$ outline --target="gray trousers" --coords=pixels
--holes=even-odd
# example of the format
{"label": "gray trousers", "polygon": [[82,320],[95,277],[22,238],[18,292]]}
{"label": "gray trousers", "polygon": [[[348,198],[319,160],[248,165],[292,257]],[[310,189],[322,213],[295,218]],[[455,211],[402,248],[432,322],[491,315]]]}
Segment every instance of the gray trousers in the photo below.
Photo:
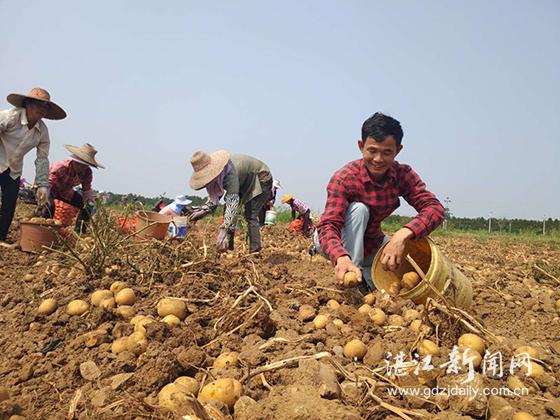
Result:
{"label": "gray trousers", "polygon": [[[349,206],[346,212],[341,238],[343,246],[348,252],[353,263],[361,269],[363,277],[369,289],[373,291],[374,287],[372,279],[371,267],[376,254],[364,258],[364,237],[367,227],[369,219],[369,210],[368,206],[360,202],[352,202]],[[316,249],[321,255],[325,256],[321,249],[317,229],[313,236],[314,244]],[[381,245],[382,246],[391,239],[386,235]]]}

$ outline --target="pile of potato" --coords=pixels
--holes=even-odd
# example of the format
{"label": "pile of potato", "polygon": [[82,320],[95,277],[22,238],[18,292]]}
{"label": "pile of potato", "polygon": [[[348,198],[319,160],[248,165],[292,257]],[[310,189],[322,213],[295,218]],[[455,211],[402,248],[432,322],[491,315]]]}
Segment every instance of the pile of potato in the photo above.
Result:
{"label": "pile of potato", "polygon": [[44,225],[49,226],[61,226],[63,225],[61,221],[60,220],[48,219],[40,217],[33,217],[31,218],[25,218],[21,220],[22,222],[27,223]]}

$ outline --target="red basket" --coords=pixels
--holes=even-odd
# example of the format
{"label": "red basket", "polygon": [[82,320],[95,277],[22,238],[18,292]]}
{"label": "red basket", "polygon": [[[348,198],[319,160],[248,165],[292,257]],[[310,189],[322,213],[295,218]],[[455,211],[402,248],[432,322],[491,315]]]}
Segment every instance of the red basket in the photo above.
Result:
{"label": "red basket", "polygon": [[119,217],[117,218],[116,219],[116,225],[117,229],[127,234],[130,234],[136,231],[137,225],[136,219],[134,218],[123,217]]}

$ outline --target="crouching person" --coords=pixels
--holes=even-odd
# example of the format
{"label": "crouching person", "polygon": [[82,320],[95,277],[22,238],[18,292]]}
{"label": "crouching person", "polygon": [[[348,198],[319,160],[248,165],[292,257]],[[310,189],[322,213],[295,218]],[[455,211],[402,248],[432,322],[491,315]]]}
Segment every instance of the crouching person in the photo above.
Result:
{"label": "crouching person", "polygon": [[[55,209],[54,200],[56,199],[71,205],[79,210],[75,227],[76,232],[81,233],[85,233],[91,216],[91,212],[94,206],[94,193],[92,189],[93,172],[91,168],[105,168],[96,159],[97,150],[91,144],[87,143],[80,147],[69,145],[64,146],[71,153],[68,159],[56,162],[50,165],[49,182],[49,195],[48,204],[43,213],[43,217],[50,218],[54,217]],[[75,191],[74,187],[81,185],[82,192]]]}
{"label": "crouching person", "polygon": [[[425,184],[409,165],[399,163],[394,159],[402,149],[403,131],[399,122],[393,118],[378,112],[363,123],[361,139],[357,143],[363,157],[347,164],[333,175],[327,187],[327,200],[325,209],[314,237],[315,248],[331,261],[335,268],[335,276],[338,283],[343,284],[344,275],[348,272],[354,272],[360,280],[364,277],[367,288],[374,289],[371,273],[371,266],[377,252],[387,242],[380,256],[380,262],[385,270],[395,271],[404,259],[405,244],[409,239],[425,237],[444,221],[444,209],[434,194],[427,190]],[[389,238],[381,231],[381,222],[400,206],[399,195],[418,211],[418,215]],[[360,287],[364,292],[366,287]]]}

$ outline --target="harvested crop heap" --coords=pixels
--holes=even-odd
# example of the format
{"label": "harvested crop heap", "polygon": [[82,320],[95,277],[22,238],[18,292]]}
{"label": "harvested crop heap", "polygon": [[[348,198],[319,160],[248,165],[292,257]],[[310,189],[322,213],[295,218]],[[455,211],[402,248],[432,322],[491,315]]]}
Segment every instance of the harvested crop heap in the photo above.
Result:
{"label": "harvested crop heap", "polygon": [[[481,418],[487,414],[511,416],[523,412],[536,416],[560,416],[560,343],[558,274],[554,261],[560,261],[559,249],[545,246],[466,238],[435,238],[439,245],[474,282],[474,306],[465,314],[436,300],[422,305],[378,291],[365,297],[353,290],[335,288],[332,267],[323,259],[306,255],[308,243],[277,225],[264,233],[264,251],[261,259],[246,256],[240,236],[235,255],[218,256],[212,248],[214,230],[201,222],[185,242],[160,242],[115,236],[100,225],[91,236],[72,244],[72,253],[24,254],[14,250],[5,251],[0,262],[1,292],[0,371],[4,379],[0,394],[0,418],[20,415],[29,418],[180,418],[181,414],[201,418],[346,418],[450,418],[459,415]],[[473,363],[474,375],[470,383],[473,388],[524,390],[528,396],[454,395],[403,395],[389,391],[413,387],[419,389],[460,386],[469,372],[447,372],[451,353]],[[501,378],[483,370],[483,354],[499,352],[503,358],[503,374]],[[523,352],[532,355],[531,376],[520,367],[510,374],[510,359]],[[429,356],[433,369],[425,369],[416,362]],[[403,364],[396,360],[401,351]]]}

